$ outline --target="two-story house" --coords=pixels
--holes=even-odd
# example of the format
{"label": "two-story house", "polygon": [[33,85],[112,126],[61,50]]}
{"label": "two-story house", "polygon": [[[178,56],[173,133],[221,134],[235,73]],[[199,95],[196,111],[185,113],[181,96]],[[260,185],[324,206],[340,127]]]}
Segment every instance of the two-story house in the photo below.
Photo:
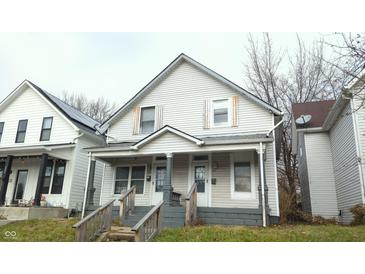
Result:
{"label": "two-story house", "polygon": [[[116,205],[121,194],[134,186],[136,190],[135,200],[136,206],[149,208],[163,200],[170,205],[176,196],[183,212],[185,197],[191,192],[191,188],[196,186],[197,196],[198,216],[201,222],[208,224],[231,224],[264,225],[270,222],[279,222],[279,207],[276,160],[278,156],[278,126],[282,118],[282,112],[230,81],[184,54],[181,54],[101,126],[106,130],[107,142],[105,146],[88,148],[92,159],[103,161],[105,165],[101,194],[100,205],[104,204],[112,199],[116,199]],[[135,219],[134,224],[139,220]]]}
{"label": "two-story house", "polygon": [[352,219],[351,208],[356,205],[365,203],[364,167],[365,131],[365,118],[363,82],[365,78],[364,71],[359,74],[358,78],[354,79],[345,86],[337,100],[333,100],[293,104],[293,150],[297,155],[299,164],[298,169],[302,198],[303,210],[314,215],[318,215],[328,218],[336,218],[343,223],[350,223]]}
{"label": "two-story house", "polygon": [[[68,209],[74,208],[81,210],[84,200],[89,157],[84,148],[103,144],[105,140],[103,136],[97,133],[95,128],[99,123],[81,112],[68,105],[53,95],[45,91],[26,79],[0,103],[0,206],[39,206],[42,200],[44,205],[51,207],[60,207]],[[95,169],[94,184],[90,184],[89,203],[99,202],[101,180],[103,168],[103,164],[98,162]]]}

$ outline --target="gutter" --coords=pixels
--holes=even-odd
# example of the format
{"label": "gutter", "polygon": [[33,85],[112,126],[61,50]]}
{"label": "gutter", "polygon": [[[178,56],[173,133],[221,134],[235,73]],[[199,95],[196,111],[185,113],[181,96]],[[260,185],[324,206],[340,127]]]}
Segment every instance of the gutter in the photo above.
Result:
{"label": "gutter", "polygon": [[284,118],[282,118],[282,120],[275,125],[266,135],[266,137],[269,137],[271,133],[272,132],[279,126],[284,122]]}

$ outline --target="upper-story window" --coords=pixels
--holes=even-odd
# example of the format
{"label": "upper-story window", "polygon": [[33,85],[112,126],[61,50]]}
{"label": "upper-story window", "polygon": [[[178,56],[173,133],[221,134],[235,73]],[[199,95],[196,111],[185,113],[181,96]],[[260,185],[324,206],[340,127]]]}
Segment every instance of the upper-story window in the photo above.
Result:
{"label": "upper-story window", "polygon": [[140,128],[140,133],[143,134],[148,134],[153,132],[155,127],[155,107],[153,106],[151,107],[142,107],[141,109]]}
{"label": "upper-story window", "polygon": [[4,122],[0,122],[0,141],[1,143],[3,132],[4,126]]}
{"label": "upper-story window", "polygon": [[221,99],[217,100],[213,100],[212,103],[212,116],[213,125],[216,126],[228,126],[229,124],[229,111],[230,113],[229,104],[229,99]]}
{"label": "upper-story window", "polygon": [[18,124],[18,128],[15,142],[18,143],[24,143],[25,139],[26,133],[27,128],[28,120],[20,120]]}
{"label": "upper-story window", "polygon": [[53,121],[53,117],[44,117],[43,120],[41,132],[40,141],[48,141],[50,140],[52,125]]}

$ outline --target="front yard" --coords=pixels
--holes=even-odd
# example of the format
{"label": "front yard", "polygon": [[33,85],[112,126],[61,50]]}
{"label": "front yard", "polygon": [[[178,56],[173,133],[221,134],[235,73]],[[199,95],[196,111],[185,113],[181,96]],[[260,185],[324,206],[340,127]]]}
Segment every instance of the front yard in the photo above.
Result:
{"label": "front yard", "polygon": [[[365,242],[365,226],[315,225],[282,225],[265,228],[230,226],[202,226],[173,229],[164,229],[154,240],[158,242],[257,242],[345,242],[349,241],[360,242]],[[75,232],[72,226],[78,220],[74,219],[55,219],[53,220],[35,220],[15,222],[0,226],[0,241],[17,242],[73,242],[75,237]]]}
{"label": "front yard", "polygon": [[75,237],[75,232],[71,225],[76,223],[77,219],[50,219],[48,220],[35,220],[19,221],[0,226],[0,241],[7,242],[69,242],[74,241]]}
{"label": "front yard", "polygon": [[190,227],[179,229],[164,229],[155,239],[155,241],[164,242],[352,242],[365,242],[365,226],[352,226],[329,225],[282,225],[263,228],[256,228],[232,226],[233,227],[213,226],[204,226]]}

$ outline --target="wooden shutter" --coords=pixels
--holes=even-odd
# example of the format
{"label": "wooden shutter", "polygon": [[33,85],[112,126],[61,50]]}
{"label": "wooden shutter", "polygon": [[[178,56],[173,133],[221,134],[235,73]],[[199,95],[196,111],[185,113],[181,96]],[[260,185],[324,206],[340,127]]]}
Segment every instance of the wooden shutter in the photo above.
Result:
{"label": "wooden shutter", "polygon": [[155,107],[155,130],[158,130],[163,127],[163,106],[161,105],[159,105]]}
{"label": "wooden shutter", "polygon": [[138,106],[133,109],[133,135],[137,135],[139,134],[140,126],[140,114],[141,110],[139,106]]}
{"label": "wooden shutter", "polygon": [[210,111],[211,101],[209,100],[205,100],[204,104],[203,117],[203,121],[204,123],[203,128],[205,129],[209,129],[210,127],[210,118],[211,114]]}
{"label": "wooden shutter", "polygon": [[232,127],[238,127],[239,117],[239,96],[237,95],[238,96],[233,96],[231,102],[232,100]]}

